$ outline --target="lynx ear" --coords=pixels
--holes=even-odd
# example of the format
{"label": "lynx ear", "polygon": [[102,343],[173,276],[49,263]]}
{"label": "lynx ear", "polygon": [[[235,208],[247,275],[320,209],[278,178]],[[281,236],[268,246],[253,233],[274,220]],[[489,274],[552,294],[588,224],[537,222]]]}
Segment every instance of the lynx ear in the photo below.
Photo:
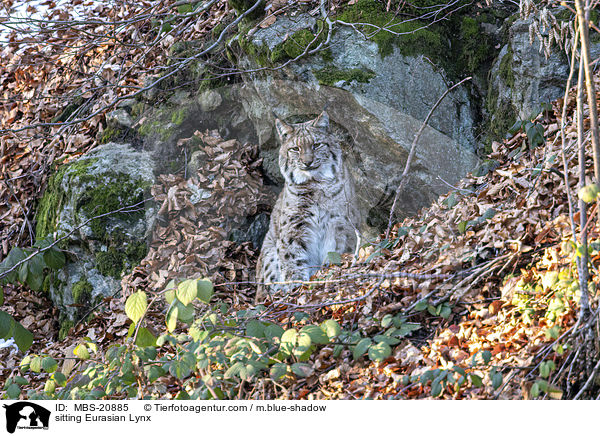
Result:
{"label": "lynx ear", "polygon": [[313,121],[312,125],[315,127],[323,129],[328,129],[329,125],[329,117],[325,110]]}
{"label": "lynx ear", "polygon": [[277,118],[275,121],[275,125],[277,134],[280,141],[282,141],[289,135],[293,132],[293,128]]}

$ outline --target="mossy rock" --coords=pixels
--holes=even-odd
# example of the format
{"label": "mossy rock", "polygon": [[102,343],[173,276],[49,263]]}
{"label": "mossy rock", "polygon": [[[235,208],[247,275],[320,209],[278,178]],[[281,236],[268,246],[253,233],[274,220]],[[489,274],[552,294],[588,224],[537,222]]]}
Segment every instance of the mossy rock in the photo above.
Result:
{"label": "mossy rock", "polygon": [[38,207],[36,234],[38,239],[51,234],[66,236],[62,246],[70,255],[64,268],[44,285],[53,300],[67,319],[73,321],[84,315],[98,299],[118,293],[120,277],[139,263],[147,253],[146,239],[152,224],[153,209],[146,204],[149,188],[154,182],[154,164],[148,153],[134,150],[130,145],[110,143],[71,163],[60,166],[51,177]]}

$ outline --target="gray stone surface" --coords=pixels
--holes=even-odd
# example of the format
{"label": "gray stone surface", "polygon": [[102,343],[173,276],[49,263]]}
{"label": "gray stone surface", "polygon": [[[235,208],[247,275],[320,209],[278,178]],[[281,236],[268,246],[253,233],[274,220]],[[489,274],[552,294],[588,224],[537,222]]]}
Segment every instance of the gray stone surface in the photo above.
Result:
{"label": "gray stone surface", "polygon": [[[130,213],[109,216],[102,218],[102,228],[106,233],[98,236],[92,217],[96,216],[95,208],[102,210],[100,205],[91,204],[93,196],[89,194],[103,188],[110,194],[117,184],[127,189],[116,190],[120,207],[133,206],[130,202],[143,197],[144,190],[154,183],[154,163],[147,152],[136,151],[128,144],[109,143],[95,149],[90,153],[67,165],[58,192],[48,192],[44,195],[58,195],[62,197],[56,220],[56,232],[58,236],[70,233],[65,249],[69,254],[67,264],[56,274],[49,290],[51,298],[66,318],[73,321],[85,314],[92,304],[101,298],[118,294],[120,287],[120,279],[102,272],[98,260],[98,254],[114,252],[125,254],[130,247],[145,243],[151,229],[155,215],[155,209],[142,203],[130,209]],[[87,281],[92,287],[91,295],[83,302],[74,300],[73,286],[80,281]],[[127,261],[129,267],[136,266]]]}

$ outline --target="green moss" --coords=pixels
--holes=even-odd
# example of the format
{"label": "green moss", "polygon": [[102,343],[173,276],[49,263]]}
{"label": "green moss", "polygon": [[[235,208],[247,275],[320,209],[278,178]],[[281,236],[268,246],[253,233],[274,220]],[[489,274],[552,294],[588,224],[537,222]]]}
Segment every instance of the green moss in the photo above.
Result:
{"label": "green moss", "polygon": [[140,136],[145,137],[154,135],[158,136],[161,140],[166,141],[175,133],[175,129],[171,126],[169,126],[161,122],[157,121],[150,122],[144,123],[138,128],[137,132]]}
{"label": "green moss", "polygon": [[[362,30],[369,36],[371,40],[377,43],[380,55],[384,57],[392,53],[395,47],[398,47],[401,53],[406,56],[421,54],[431,57],[436,58],[442,55],[444,50],[440,34],[428,29],[425,23],[416,20],[404,22],[391,12],[386,12],[384,4],[373,0],[359,0],[344,10],[336,19],[352,23],[368,23],[374,26],[362,25]],[[400,35],[396,35],[384,30],[378,30],[383,27]]]}
{"label": "green moss", "polygon": [[504,102],[494,111],[490,124],[490,132],[493,138],[504,138],[509,129],[515,122],[517,118],[517,112],[511,102]]}
{"label": "green moss", "polygon": [[[82,210],[88,218],[114,211],[128,205],[138,204],[144,201],[145,197],[145,193],[150,187],[149,183],[141,180],[133,181],[126,175],[119,173],[108,172],[98,176],[94,176],[87,174],[83,176],[83,182],[93,182],[92,187],[81,196],[76,206],[77,210]],[[109,217],[101,217],[93,220],[90,225],[94,237],[99,240],[107,240],[106,227]],[[127,221],[138,220],[144,215],[145,211],[141,208],[137,212],[127,213],[121,212],[112,214],[111,217]],[[105,182],[96,179],[100,176]]]}
{"label": "green moss", "polygon": [[298,57],[306,51],[317,47],[325,37],[325,33],[321,31],[322,26],[322,22],[319,22],[319,31],[315,34],[307,29],[302,29],[296,32],[289,37],[282,43],[274,47],[270,55],[271,62],[276,63],[288,59],[293,59]]}
{"label": "green moss", "polygon": [[[36,239],[40,240],[56,231],[57,214],[67,194],[63,188],[63,179],[67,173],[69,177],[75,177],[85,175],[88,169],[97,159],[85,159],[73,162],[73,163],[64,165],[57,169],[54,174],[50,177],[45,191],[38,205],[36,216]],[[68,183],[64,183],[66,184],[68,190]]]}
{"label": "green moss", "polygon": [[488,36],[481,30],[479,22],[470,17],[463,17],[460,28],[461,55],[459,59],[466,71],[472,74],[479,70],[486,60],[489,60],[493,52]]}
{"label": "green moss", "polygon": [[125,254],[118,251],[114,248],[111,247],[107,252],[98,252],[95,257],[97,270],[103,275],[112,277],[116,279],[119,279],[125,267]]}
{"label": "green moss", "polygon": [[135,104],[131,107],[131,113],[132,117],[136,118],[142,115],[145,111],[146,107],[145,103],[140,101]]}
{"label": "green moss", "polygon": [[80,280],[73,285],[72,290],[73,301],[78,304],[84,304],[89,302],[91,298],[91,294],[93,290],[93,286],[85,279]]}
{"label": "green moss", "polygon": [[321,85],[325,85],[332,86],[340,81],[349,82],[356,81],[362,83],[368,83],[375,75],[374,71],[356,68],[352,69],[342,70],[335,67],[326,67],[319,70],[314,71],[315,76]]}
{"label": "green moss", "polygon": [[186,111],[182,108],[174,111],[171,116],[171,122],[179,126],[180,125],[185,121],[186,115]]}
{"label": "green moss", "polygon": [[121,247],[117,248],[111,247],[106,251],[96,253],[95,259],[96,261],[96,266],[99,272],[104,275],[119,279],[122,273],[132,267],[139,264],[139,262],[147,255],[147,245],[144,243],[129,243],[125,248]]}
{"label": "green moss", "polygon": [[271,64],[270,57],[271,53],[266,46],[253,44],[246,36],[240,36],[237,41],[238,44],[241,50],[245,53],[260,66],[263,67],[270,66]]}
{"label": "green moss", "polygon": [[58,321],[60,325],[58,337],[61,341],[65,339],[68,335],[69,331],[74,325],[74,323],[66,318],[67,317],[60,317],[64,319]]}
{"label": "green moss", "polygon": [[104,144],[108,143],[112,141],[118,141],[123,137],[127,135],[127,132],[121,129],[112,126],[108,126],[103,132],[99,140],[99,144]]}
{"label": "green moss", "polygon": [[513,88],[515,80],[513,68],[513,54],[512,49],[509,45],[508,51],[502,58],[499,67],[499,75],[500,77],[508,87]]}

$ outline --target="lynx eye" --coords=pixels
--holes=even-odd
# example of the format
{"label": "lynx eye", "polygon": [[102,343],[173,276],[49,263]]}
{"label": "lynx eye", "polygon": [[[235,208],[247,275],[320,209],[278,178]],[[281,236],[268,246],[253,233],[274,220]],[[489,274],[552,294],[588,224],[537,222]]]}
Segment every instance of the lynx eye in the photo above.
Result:
{"label": "lynx eye", "polygon": [[290,147],[288,151],[296,153],[300,151],[300,148],[298,147]]}
{"label": "lynx eye", "polygon": [[319,143],[314,146],[318,149],[325,147],[328,144],[323,143]]}

